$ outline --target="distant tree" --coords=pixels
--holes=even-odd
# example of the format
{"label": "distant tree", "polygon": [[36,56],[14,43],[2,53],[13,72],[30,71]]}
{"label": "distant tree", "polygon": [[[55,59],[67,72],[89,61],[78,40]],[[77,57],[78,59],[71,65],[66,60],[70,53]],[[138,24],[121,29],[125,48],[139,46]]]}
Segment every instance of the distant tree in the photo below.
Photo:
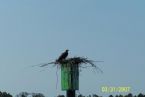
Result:
{"label": "distant tree", "polygon": [[32,93],[32,97],[46,97],[41,93]]}
{"label": "distant tree", "polygon": [[17,93],[16,97],[26,97],[30,94],[27,92],[22,92],[18,94]]}
{"label": "distant tree", "polygon": [[119,97],[123,97],[123,95],[119,95]]}
{"label": "distant tree", "polygon": [[113,97],[113,95],[109,95],[109,97]]}
{"label": "distant tree", "polygon": [[138,97],[145,97],[145,94],[144,96],[141,92],[139,95],[138,93]]}
{"label": "distant tree", "polygon": [[41,93],[30,93],[26,92],[22,92],[18,94],[17,93],[16,97],[29,97],[27,96],[34,97],[46,97]]}
{"label": "distant tree", "polygon": [[86,97],[81,94],[77,96],[80,97]]}
{"label": "distant tree", "polygon": [[128,97],[128,95],[123,96],[126,97]]}
{"label": "distant tree", "polygon": [[117,94],[115,97],[119,97]]}
{"label": "distant tree", "polygon": [[0,97],[2,97],[2,92],[0,90]]}
{"label": "distant tree", "polygon": [[134,96],[130,93],[126,96],[128,97],[132,97]]}
{"label": "distant tree", "polygon": [[93,97],[100,97],[98,95],[94,94],[93,93]]}
{"label": "distant tree", "polygon": [[56,97],[66,97],[63,95],[59,95]]}
{"label": "distant tree", "polygon": [[12,95],[6,92],[0,92],[0,97],[12,97]]}

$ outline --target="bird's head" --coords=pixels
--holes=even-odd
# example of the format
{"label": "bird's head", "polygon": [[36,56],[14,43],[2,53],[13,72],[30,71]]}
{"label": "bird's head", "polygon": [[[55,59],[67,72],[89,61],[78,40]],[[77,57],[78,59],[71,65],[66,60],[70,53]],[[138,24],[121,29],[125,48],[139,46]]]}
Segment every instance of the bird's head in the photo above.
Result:
{"label": "bird's head", "polygon": [[70,50],[66,49],[66,53],[67,52]]}

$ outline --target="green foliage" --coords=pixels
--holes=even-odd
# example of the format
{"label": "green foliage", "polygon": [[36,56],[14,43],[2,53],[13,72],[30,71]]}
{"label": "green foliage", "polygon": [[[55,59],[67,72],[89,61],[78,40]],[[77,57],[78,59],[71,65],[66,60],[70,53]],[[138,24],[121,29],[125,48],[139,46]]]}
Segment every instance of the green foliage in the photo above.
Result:
{"label": "green foliage", "polygon": [[145,95],[141,93],[137,96],[140,97],[145,97]]}
{"label": "green foliage", "polygon": [[66,97],[63,95],[59,95],[56,97]]}
{"label": "green foliage", "polygon": [[37,94],[33,94],[32,97],[46,97],[44,95],[40,93],[35,93]]}
{"label": "green foliage", "polygon": [[0,97],[12,97],[12,95],[8,94],[10,93],[2,92],[0,90]]}
{"label": "green foliage", "polygon": [[33,97],[46,97],[41,93],[30,93],[26,92],[22,92],[18,94],[17,93],[16,97],[28,97],[29,95]]}
{"label": "green foliage", "polygon": [[93,93],[93,97],[100,97],[98,95],[94,94]]}
{"label": "green foliage", "polygon": [[[110,95],[107,97],[145,97],[145,95],[141,93],[137,95],[132,95],[134,94],[130,93],[126,95],[120,95],[122,94],[118,95],[114,95],[116,96]],[[95,94],[94,94],[91,96],[92,95],[84,96],[81,94],[80,94],[77,96],[75,97],[101,97],[103,96],[99,96]]]}
{"label": "green foliage", "polygon": [[113,95],[109,95],[109,97],[113,97]]}

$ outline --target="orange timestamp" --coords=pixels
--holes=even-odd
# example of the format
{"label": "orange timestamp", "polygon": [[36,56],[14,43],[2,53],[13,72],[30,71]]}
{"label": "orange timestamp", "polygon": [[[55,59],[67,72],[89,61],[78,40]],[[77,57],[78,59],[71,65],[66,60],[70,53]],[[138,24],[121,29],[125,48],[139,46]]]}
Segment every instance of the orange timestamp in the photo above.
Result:
{"label": "orange timestamp", "polygon": [[106,91],[106,93],[115,92],[130,92],[131,91],[131,87],[125,86],[114,87],[112,86],[102,86],[101,89],[101,91],[105,93]]}

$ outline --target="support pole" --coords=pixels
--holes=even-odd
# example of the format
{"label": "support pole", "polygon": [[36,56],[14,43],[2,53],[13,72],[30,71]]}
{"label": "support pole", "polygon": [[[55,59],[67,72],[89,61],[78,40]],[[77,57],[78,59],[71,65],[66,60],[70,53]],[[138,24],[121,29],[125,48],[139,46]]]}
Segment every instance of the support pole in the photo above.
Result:
{"label": "support pole", "polygon": [[65,90],[66,92],[66,97],[75,97],[75,90],[78,90],[79,89],[78,85],[79,81],[79,72],[78,65],[73,64],[75,65],[69,64],[62,64],[61,67],[61,82],[62,90]]}
{"label": "support pole", "polygon": [[75,90],[67,90],[66,93],[67,96],[65,97],[75,97]]}

